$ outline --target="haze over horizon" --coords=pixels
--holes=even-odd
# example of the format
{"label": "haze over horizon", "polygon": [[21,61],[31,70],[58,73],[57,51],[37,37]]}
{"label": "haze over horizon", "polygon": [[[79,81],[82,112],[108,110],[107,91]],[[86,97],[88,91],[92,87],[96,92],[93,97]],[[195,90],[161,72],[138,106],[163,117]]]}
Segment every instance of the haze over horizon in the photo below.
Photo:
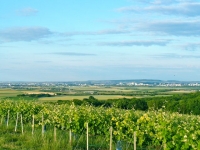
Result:
{"label": "haze over horizon", "polygon": [[97,1],[88,0],[74,1],[70,0],[66,1],[62,0],[53,1],[41,0],[28,1],[22,0],[15,1],[7,0],[2,0],[0,7],[0,81],[74,81],[97,80],[148,79],[191,81],[200,81],[200,43],[199,39],[200,33],[200,2],[197,0],[123,0]]}

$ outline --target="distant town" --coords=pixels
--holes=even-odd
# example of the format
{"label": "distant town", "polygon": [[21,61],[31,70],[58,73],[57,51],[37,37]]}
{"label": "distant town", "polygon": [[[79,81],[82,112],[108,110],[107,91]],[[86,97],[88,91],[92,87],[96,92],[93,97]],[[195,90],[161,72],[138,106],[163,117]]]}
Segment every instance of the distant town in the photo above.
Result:
{"label": "distant town", "polygon": [[95,80],[83,81],[79,81],[59,82],[19,82],[0,82],[0,88],[17,88],[32,87],[36,87],[40,86],[41,87],[45,86],[46,87],[51,86],[49,87],[56,86],[64,86],[62,87],[69,86],[110,86],[151,86],[170,87],[181,87],[190,86],[194,87],[196,86],[200,86],[200,81],[182,81],[170,80],[166,81],[160,80],[154,80],[142,79],[140,80]]}

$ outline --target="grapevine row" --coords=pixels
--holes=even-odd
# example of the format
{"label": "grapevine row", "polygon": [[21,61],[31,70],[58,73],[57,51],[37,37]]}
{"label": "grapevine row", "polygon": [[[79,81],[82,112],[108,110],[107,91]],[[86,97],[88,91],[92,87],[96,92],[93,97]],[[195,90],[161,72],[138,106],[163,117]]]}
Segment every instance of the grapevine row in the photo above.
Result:
{"label": "grapevine row", "polygon": [[196,150],[200,149],[200,117],[192,115],[184,115],[177,113],[172,113],[161,110],[144,112],[132,110],[124,110],[113,108],[108,108],[106,109],[102,107],[82,106],[77,106],[64,104],[60,105],[54,104],[31,102],[0,101],[0,114],[1,118],[8,119],[8,112],[9,114],[9,119],[15,120],[18,114],[22,115],[24,124],[32,122],[34,117],[34,122],[35,126],[50,125],[62,130],[70,130],[74,133],[81,134],[86,130],[86,123],[88,123],[89,129],[89,134],[94,135],[101,135],[105,136],[108,141],[109,139],[109,129],[112,125],[113,131],[113,138],[117,141],[121,140],[125,140],[129,142],[133,142],[133,135],[135,130],[137,133],[137,145],[142,146],[161,146],[165,149],[192,149]]}

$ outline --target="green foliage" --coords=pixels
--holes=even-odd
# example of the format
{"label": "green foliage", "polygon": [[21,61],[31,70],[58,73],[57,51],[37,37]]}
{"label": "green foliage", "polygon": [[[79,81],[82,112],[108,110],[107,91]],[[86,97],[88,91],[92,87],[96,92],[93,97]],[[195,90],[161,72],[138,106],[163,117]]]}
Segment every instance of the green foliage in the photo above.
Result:
{"label": "green foliage", "polygon": [[148,109],[147,102],[143,100],[132,98],[134,99],[130,99],[122,98],[124,99],[110,100],[113,107],[114,106],[118,108],[125,109],[129,109],[142,110],[146,110]]}
{"label": "green foliage", "polygon": [[170,97],[160,97],[148,98],[144,99],[147,103],[149,108],[158,109],[162,108],[162,106],[165,106],[167,111],[178,112],[185,114],[191,114],[191,113],[196,115],[200,115],[200,92],[194,92],[196,93],[182,94],[177,94]]}
{"label": "green foliage", "polygon": [[114,107],[124,109],[128,109],[143,110],[147,110],[148,108],[147,102],[145,100],[141,99],[134,99],[136,98],[130,99],[125,98],[121,99],[117,99],[105,100],[99,100],[95,98],[92,96],[88,97],[90,98],[84,98],[83,100],[79,100],[75,99],[72,101],[63,100],[58,100],[57,103],[60,104],[72,104],[72,103],[79,106],[82,105],[89,105],[97,107]]}
{"label": "green foliage", "polygon": [[[113,108],[96,107],[88,106],[79,106],[64,104],[51,104],[49,103],[43,104],[35,102],[27,102],[23,101],[19,102],[7,101],[0,101],[0,117],[6,119],[8,115],[9,110],[10,120],[16,120],[16,113],[22,114],[23,120],[24,125],[32,123],[32,116],[35,115],[35,127],[41,127],[41,125],[52,126],[58,129],[63,130],[71,130],[75,134],[80,134],[85,133],[86,129],[86,122],[89,126],[89,135],[99,135],[104,136],[107,142],[109,141],[109,129],[112,125],[113,129],[113,138],[114,142],[121,141],[133,142],[133,135],[135,130],[137,133],[137,145],[143,147],[166,147],[167,150],[182,149],[191,149],[198,150],[200,141],[200,117],[193,115],[185,115],[177,113],[171,113],[166,111],[164,107],[157,111],[152,111],[144,112],[132,110],[128,110]],[[43,116],[44,120],[45,121],[41,122]],[[144,103],[139,102],[140,105]]]}

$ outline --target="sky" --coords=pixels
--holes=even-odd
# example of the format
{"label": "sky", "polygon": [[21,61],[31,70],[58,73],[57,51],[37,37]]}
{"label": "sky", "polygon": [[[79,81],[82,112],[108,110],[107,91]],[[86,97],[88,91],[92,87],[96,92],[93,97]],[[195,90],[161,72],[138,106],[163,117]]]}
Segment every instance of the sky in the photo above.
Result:
{"label": "sky", "polygon": [[74,81],[97,80],[111,80],[144,79],[176,80],[185,81],[200,81],[200,1],[194,0],[112,0],[105,1],[99,0],[53,0],[49,1],[45,0],[19,0],[15,1],[11,0],[1,0],[0,11],[0,81]]}

